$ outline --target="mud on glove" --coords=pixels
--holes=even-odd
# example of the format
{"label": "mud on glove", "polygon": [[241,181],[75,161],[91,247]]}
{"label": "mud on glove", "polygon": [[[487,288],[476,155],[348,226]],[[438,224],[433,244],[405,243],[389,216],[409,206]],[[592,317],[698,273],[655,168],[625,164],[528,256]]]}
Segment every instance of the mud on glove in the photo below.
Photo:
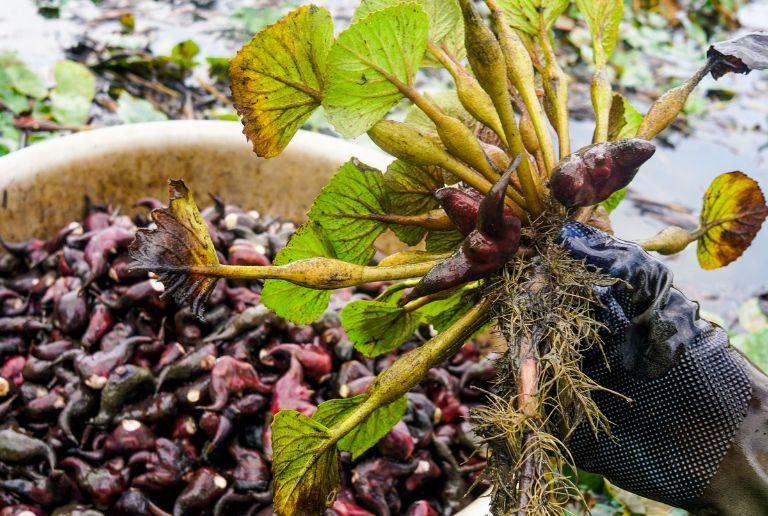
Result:
{"label": "mud on glove", "polygon": [[593,228],[569,221],[561,229],[558,240],[571,256],[621,281],[610,287],[598,287],[597,294],[603,306],[596,307],[596,319],[606,326],[601,332],[603,348],[594,347],[584,352],[582,368],[598,384],[631,398],[631,403],[614,394],[600,391],[593,394],[595,401],[611,423],[611,435],[595,435],[586,423],[578,427],[567,444],[578,467],[604,476],[618,486],[643,496],[681,507],[694,507],[717,470],[747,412],[751,389],[744,359],[730,347],[724,330],[700,318],[697,305],[672,286],[672,274],[664,265],[635,244],[619,240]]}

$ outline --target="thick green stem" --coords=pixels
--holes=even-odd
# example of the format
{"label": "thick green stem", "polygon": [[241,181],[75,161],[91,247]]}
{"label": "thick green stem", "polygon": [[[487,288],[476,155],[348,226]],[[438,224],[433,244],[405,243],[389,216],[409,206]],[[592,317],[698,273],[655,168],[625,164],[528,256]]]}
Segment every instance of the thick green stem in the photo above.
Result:
{"label": "thick green stem", "polygon": [[418,348],[403,355],[390,367],[378,375],[369,388],[367,398],[354,412],[337,426],[329,429],[330,439],[335,443],[364,421],[373,411],[394,401],[404,395],[424,378],[429,370],[443,362],[457,352],[470,337],[489,320],[491,301],[484,299],[473,307],[450,327]]}
{"label": "thick green stem", "polygon": [[485,0],[495,21],[499,42],[505,61],[508,77],[517,90],[526,106],[539,142],[546,166],[546,170],[542,172],[548,177],[555,164],[553,143],[546,124],[544,114],[536,92],[533,65],[527,49],[516,33],[509,27],[502,11],[494,0]]}
{"label": "thick green stem", "polygon": [[491,98],[499,116],[512,155],[522,154],[523,158],[518,172],[524,196],[530,212],[535,220],[544,210],[540,195],[540,186],[534,177],[529,159],[520,135],[508,87],[508,79],[504,56],[498,41],[475,8],[471,0],[459,0],[465,22],[465,43],[470,64],[478,81]]}
{"label": "thick green stem", "polygon": [[180,272],[223,278],[247,280],[274,279],[282,279],[298,285],[318,289],[334,289],[359,285],[369,282],[395,280],[417,277],[425,274],[441,260],[381,267],[358,265],[335,259],[317,257],[300,260],[282,266],[240,266],[228,265],[206,266],[193,266]]}
{"label": "thick green stem", "polygon": [[688,96],[699,83],[711,70],[711,62],[707,61],[694,75],[681,85],[665,93],[658,99],[654,103],[646,114],[637,133],[637,137],[649,140],[665,129],[678,115],[684,107]]}
{"label": "thick green stem", "polygon": [[429,51],[449,72],[453,77],[458,97],[461,103],[474,118],[495,132],[506,146],[506,138],[498,115],[490,98],[476,79],[459,63],[454,60],[442,49],[433,43],[429,42]]}
{"label": "thick green stem", "polygon": [[558,135],[559,155],[561,159],[571,154],[568,103],[568,78],[558,64],[552,47],[546,32],[542,31],[538,37],[542,48],[546,63],[543,69],[545,91],[555,111],[555,129]]}
{"label": "thick green stem", "polygon": [[[478,174],[470,168],[450,154],[417,127],[412,125],[391,120],[383,120],[375,124],[368,132],[372,140],[384,151],[406,162],[416,166],[436,166],[444,168],[472,187],[483,193],[487,193],[492,186],[491,182]],[[508,190],[506,203],[521,220],[528,220],[526,212],[528,208],[526,201],[512,190]]]}
{"label": "thick green stem", "polygon": [[612,88],[607,76],[606,68],[604,66],[597,69],[593,77],[591,84],[591,98],[595,115],[596,122],[593,137],[593,143],[608,141],[608,131],[609,117],[612,99]]}

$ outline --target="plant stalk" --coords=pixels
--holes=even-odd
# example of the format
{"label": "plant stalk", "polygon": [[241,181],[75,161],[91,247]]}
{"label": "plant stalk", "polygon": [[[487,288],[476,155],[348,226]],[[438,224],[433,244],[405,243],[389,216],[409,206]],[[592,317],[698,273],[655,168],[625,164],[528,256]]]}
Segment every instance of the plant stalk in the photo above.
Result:
{"label": "plant stalk", "polygon": [[[179,268],[179,272],[222,278],[248,280],[275,279],[285,280],[298,285],[318,289],[334,289],[354,286],[370,282],[396,280],[422,276],[441,260],[435,260],[418,263],[379,267],[352,264],[341,260],[317,257],[300,260],[282,266],[238,266],[234,265],[194,266],[187,268]],[[159,269],[154,272],[164,272]]]}
{"label": "plant stalk", "polygon": [[465,22],[465,42],[471,67],[478,81],[491,98],[501,121],[511,155],[522,154],[523,158],[518,173],[526,202],[533,219],[537,218],[545,210],[540,195],[540,186],[533,176],[532,169],[519,132],[508,87],[508,77],[504,58],[500,45],[493,33],[485,24],[482,18],[470,0],[459,0]]}
{"label": "plant stalk", "polygon": [[558,137],[559,155],[561,159],[571,154],[568,103],[568,78],[558,64],[552,47],[547,34],[542,31],[538,37],[542,48],[546,63],[543,68],[544,84],[545,93],[549,98],[555,113],[555,129]]}
{"label": "plant stalk", "polygon": [[649,140],[665,129],[678,115],[684,107],[688,96],[704,77],[710,72],[712,65],[712,61],[707,61],[700,69],[696,71],[692,77],[679,86],[666,92],[658,99],[654,103],[646,114],[637,133],[637,137]]}
{"label": "plant stalk", "polygon": [[446,330],[431,339],[418,348],[403,355],[391,366],[378,375],[369,388],[366,400],[337,426],[329,429],[330,439],[335,443],[346,435],[366,419],[374,410],[393,402],[405,394],[414,386],[420,382],[431,368],[438,365],[456,353],[472,335],[489,320],[491,300],[483,299]]}
{"label": "plant stalk", "polygon": [[534,79],[534,68],[527,49],[516,33],[508,25],[502,10],[494,0],[485,0],[494,19],[499,42],[505,62],[508,77],[519,93],[527,109],[543,154],[546,168],[543,172],[548,177],[550,171],[555,167],[554,147],[536,91]]}

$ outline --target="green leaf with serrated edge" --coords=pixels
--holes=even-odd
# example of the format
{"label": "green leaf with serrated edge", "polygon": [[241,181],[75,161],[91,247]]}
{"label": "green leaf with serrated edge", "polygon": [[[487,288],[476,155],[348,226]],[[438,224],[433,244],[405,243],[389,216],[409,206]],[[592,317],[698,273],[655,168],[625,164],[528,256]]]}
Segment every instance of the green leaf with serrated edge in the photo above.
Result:
{"label": "green leaf with serrated edge", "polygon": [[308,214],[309,218],[322,226],[333,248],[338,259],[361,265],[367,265],[376,253],[373,245],[378,236],[387,228],[387,224],[379,221],[359,218],[366,215],[387,213],[381,202],[384,180],[381,172],[366,165],[353,158],[339,169],[316,198]]}
{"label": "green leaf with serrated edge", "polygon": [[609,214],[616,209],[623,200],[627,193],[627,189],[626,187],[616,191],[612,194],[605,200],[600,203],[600,206],[604,207]]}
{"label": "green leaf with serrated edge", "polygon": [[243,120],[244,131],[258,156],[271,157],[280,154],[299,128],[321,104],[327,57],[333,42],[333,24],[330,13],[325,9],[310,4],[294,10],[279,21],[256,34],[253,39],[240,50],[230,63],[231,84],[234,103]]}
{"label": "green leaf with serrated edge", "polygon": [[459,232],[455,230],[442,230],[438,231],[430,231],[426,238],[426,251],[433,253],[442,253],[452,251],[459,246],[464,239],[464,236]]}
{"label": "green leaf with serrated edge", "polygon": [[394,304],[379,301],[359,300],[347,304],[340,313],[341,324],[358,351],[369,357],[374,357],[393,350],[408,340],[423,321],[423,315],[418,311],[408,311]]}
{"label": "green leaf with serrated edge", "polygon": [[537,36],[542,28],[546,32],[562,13],[566,10],[570,3],[570,0],[499,0],[499,4],[503,11],[508,24],[517,30],[533,36]]}
{"label": "green leaf with serrated edge", "polygon": [[[457,0],[418,0],[429,19],[429,38],[431,42],[443,47],[459,61],[466,56],[466,50],[464,46],[464,26],[461,11]],[[353,22],[361,19],[371,13],[403,2],[403,0],[362,0],[353,16]],[[427,52],[423,66],[440,66],[431,55]]]}
{"label": "green leaf with serrated edge", "polygon": [[[321,316],[327,307],[331,296],[331,290],[316,290],[294,284],[283,280],[270,279],[265,281],[264,287],[261,294],[261,301],[279,316],[297,324],[309,324]],[[277,265],[282,265],[303,259],[317,257],[335,258],[335,253],[322,228],[317,223],[309,222],[299,228],[291,237],[286,247],[277,253],[273,263]]]}
{"label": "green leaf with serrated edge", "polygon": [[[400,160],[395,160],[388,168],[384,178],[384,194],[383,199],[387,213],[399,215],[416,215],[423,214],[437,207],[438,204],[434,196],[434,191],[443,186],[442,170],[432,167],[417,167]],[[422,240],[426,233],[426,229],[416,226],[404,226],[392,224],[391,228],[400,240],[409,245],[415,245]]]}
{"label": "green leaf with serrated edge", "polygon": [[624,96],[618,93],[614,93],[612,100],[608,124],[608,140],[613,141],[618,139],[635,137],[644,117]]}
{"label": "green leaf with serrated edge", "polygon": [[586,21],[591,33],[595,56],[595,64],[601,68],[611,56],[618,40],[619,27],[622,16],[623,0],[576,0],[577,7]]}
{"label": "green leaf with serrated edge", "polygon": [[441,332],[448,328],[460,317],[474,305],[477,299],[477,289],[472,289],[462,288],[445,299],[434,301],[426,305],[419,310],[426,318],[428,323],[432,325],[436,331]]}
{"label": "green leaf with serrated edge", "polygon": [[391,78],[412,87],[426,48],[428,32],[428,17],[419,4],[407,2],[374,12],[354,23],[339,35],[328,56],[328,71],[323,104],[330,122],[343,137],[353,137],[365,132],[386,115],[394,105],[404,97]]}
{"label": "green leaf with serrated edge", "polygon": [[333,502],[340,485],[340,477],[337,447],[330,442],[327,427],[316,421],[294,410],[281,410],[274,417],[271,428],[273,455],[274,499],[274,509],[279,514],[321,515]]}
{"label": "green leaf with serrated edge", "polygon": [[[378,408],[336,444],[340,450],[350,452],[354,460],[384,437],[403,416],[407,408],[407,400],[404,396],[389,404]],[[351,398],[342,398],[327,400],[319,405],[313,419],[330,428],[335,426],[347,418],[366,398],[365,393]]]}
{"label": "green leaf with serrated edge", "polygon": [[[458,119],[464,123],[467,127],[474,128],[476,121],[461,103],[455,90],[424,93],[424,96],[430,100],[444,111],[448,115]],[[436,132],[436,128],[431,119],[418,108],[414,106],[408,112],[405,119],[405,123],[410,123],[431,131]]]}

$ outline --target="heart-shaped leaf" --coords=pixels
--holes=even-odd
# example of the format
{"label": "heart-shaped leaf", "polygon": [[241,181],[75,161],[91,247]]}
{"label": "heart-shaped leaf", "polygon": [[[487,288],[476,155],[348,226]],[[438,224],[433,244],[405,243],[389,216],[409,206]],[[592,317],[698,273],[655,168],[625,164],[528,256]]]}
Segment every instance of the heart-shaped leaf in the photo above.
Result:
{"label": "heart-shaped leaf", "polygon": [[359,300],[347,304],[340,314],[341,323],[350,339],[355,344],[355,348],[366,356],[374,357],[393,350],[409,339],[424,320],[420,311],[411,311],[390,303],[378,301]]}
{"label": "heart-shaped leaf", "polygon": [[258,156],[271,157],[280,154],[299,128],[321,104],[327,56],[333,41],[333,25],[330,13],[325,9],[310,4],[294,10],[276,23],[265,28],[240,50],[230,63],[230,72],[234,104],[243,119],[244,131]]}
{"label": "heart-shaped leaf", "polygon": [[700,225],[704,232],[698,240],[697,253],[699,263],[703,269],[714,269],[725,266],[738,258],[751,244],[768,213],[764,195],[756,181],[739,171],[735,171],[723,174],[714,179],[705,193],[703,209],[700,218]]}
{"label": "heart-shaped leaf", "polygon": [[394,105],[402,99],[403,95],[396,82],[411,87],[422,61],[427,43],[429,24],[427,15],[418,3],[407,2],[374,12],[355,22],[339,35],[328,56],[328,71],[325,95],[323,102],[329,120],[343,137],[353,137],[365,132],[386,115]]}
{"label": "heart-shaped leaf", "polygon": [[454,251],[461,243],[465,237],[458,230],[440,230],[436,231],[430,231],[426,237],[425,250],[431,253],[444,253]]}
{"label": "heart-shaped leaf", "polygon": [[210,294],[218,278],[190,271],[191,267],[214,267],[219,265],[218,258],[204,221],[194,201],[192,193],[181,180],[169,180],[169,207],[154,210],[151,215],[156,225],[156,229],[139,229],[134,240],[129,249],[130,255],[135,262],[135,268],[156,273],[165,287],[164,296],[172,296],[177,303],[182,304],[191,300],[193,312],[202,316],[206,299]]}
{"label": "heart-shaped leaf", "polygon": [[382,203],[384,178],[381,172],[362,163],[356,159],[352,159],[340,168],[316,198],[309,212],[309,218],[322,226],[335,251],[336,258],[360,265],[368,264],[373,257],[375,250],[373,244],[380,234],[386,230],[388,224],[361,217],[366,215],[387,213]]}
{"label": "heart-shaped leaf", "polygon": [[[297,285],[284,280],[270,279],[265,282],[261,297],[262,302],[279,316],[298,324],[309,324],[318,318],[327,308],[331,294],[331,290],[317,290]],[[299,260],[316,257],[335,258],[335,253],[321,226],[314,222],[308,222],[299,228],[291,237],[286,247],[279,251],[274,260],[274,265],[282,265]]]}
{"label": "heart-shaped leaf", "polygon": [[[423,9],[427,13],[429,20],[429,40],[436,45],[441,46],[450,54],[458,60],[462,59],[467,55],[464,46],[464,26],[460,8],[457,0],[418,0]],[[362,0],[355,11],[352,22],[362,19],[372,12],[384,9],[403,2],[403,0]],[[440,66],[428,52],[422,66]]]}
{"label": "heart-shaped leaf", "polygon": [[432,302],[424,306],[420,311],[426,316],[427,322],[433,326],[437,332],[441,332],[449,327],[465,313],[476,303],[477,293],[477,289],[467,288],[462,288],[446,298]]}
{"label": "heart-shaped leaf", "polygon": [[[395,401],[375,410],[336,444],[341,451],[351,452],[353,461],[384,437],[403,416],[407,408],[407,398],[401,397]],[[340,398],[328,400],[320,404],[316,412],[313,416],[314,420],[329,428],[335,426],[350,416],[352,412],[360,406],[366,398],[366,393],[350,398]]]}
{"label": "heart-shaped leaf", "polygon": [[730,72],[747,74],[752,70],[761,70],[768,69],[768,32],[754,32],[725,41],[714,44],[709,49],[707,55],[709,57],[712,76],[716,79]]}
{"label": "heart-shaped leaf", "polygon": [[295,514],[320,515],[332,504],[340,485],[338,454],[337,448],[329,438],[327,427],[316,421],[294,410],[281,410],[275,416],[271,427],[272,437],[274,484],[274,508],[277,513],[289,515]]}

